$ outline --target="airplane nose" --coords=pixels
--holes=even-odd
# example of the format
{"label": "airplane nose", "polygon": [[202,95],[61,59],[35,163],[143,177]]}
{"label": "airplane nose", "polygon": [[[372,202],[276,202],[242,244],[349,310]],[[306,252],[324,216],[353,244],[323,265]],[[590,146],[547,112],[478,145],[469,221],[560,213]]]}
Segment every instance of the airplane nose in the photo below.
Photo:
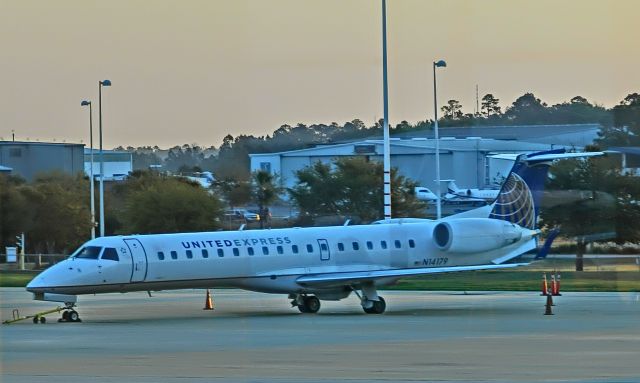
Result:
{"label": "airplane nose", "polygon": [[36,292],[43,288],[45,286],[43,282],[44,278],[42,276],[42,272],[35,277],[27,284],[26,289],[29,292]]}

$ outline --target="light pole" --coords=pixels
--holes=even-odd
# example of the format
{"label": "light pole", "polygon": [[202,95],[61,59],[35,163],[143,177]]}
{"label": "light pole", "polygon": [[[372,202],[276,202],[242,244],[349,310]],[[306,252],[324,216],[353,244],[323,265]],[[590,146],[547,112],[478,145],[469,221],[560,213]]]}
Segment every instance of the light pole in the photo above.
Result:
{"label": "light pole", "polygon": [[93,150],[94,152],[93,145],[92,118],[92,105],[91,101],[85,100],[81,102],[81,106],[89,106],[89,116],[90,138],[90,192],[91,214],[91,238],[95,240],[95,209],[94,186],[94,176],[93,169],[94,171]]}
{"label": "light pole", "polygon": [[104,207],[104,172],[103,149],[102,117],[101,91],[103,86],[111,86],[111,80],[104,80],[99,82],[99,140],[100,174],[100,182],[99,186],[100,190],[100,235],[102,238],[105,234]]}
{"label": "light pole", "polygon": [[390,138],[388,112],[388,93],[387,70],[387,48],[386,25],[386,1],[382,0],[382,20],[383,64],[383,109],[384,113],[383,132],[383,188],[384,220],[390,220],[392,216],[391,205],[391,196],[390,149]]}
{"label": "light pole", "polygon": [[435,135],[436,151],[435,155],[436,161],[436,177],[437,215],[437,220],[441,219],[441,191],[440,170],[439,147],[439,138],[437,109],[437,92],[436,69],[438,67],[446,67],[446,63],[443,59],[433,63],[433,73],[434,95],[434,127]]}

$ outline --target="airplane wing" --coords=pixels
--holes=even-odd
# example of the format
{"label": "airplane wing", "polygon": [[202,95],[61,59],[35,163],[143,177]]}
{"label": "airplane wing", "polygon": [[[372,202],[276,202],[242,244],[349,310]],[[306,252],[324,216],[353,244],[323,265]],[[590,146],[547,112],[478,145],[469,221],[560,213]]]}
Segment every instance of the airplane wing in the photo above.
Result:
{"label": "airplane wing", "polygon": [[312,286],[317,287],[328,287],[342,285],[347,285],[360,282],[369,281],[386,278],[397,278],[424,275],[454,272],[480,270],[488,270],[504,268],[510,268],[527,265],[530,263],[513,263],[513,264],[460,266],[448,267],[397,269],[370,271],[342,272],[315,274],[304,275],[300,277],[295,281],[299,284],[306,287]]}

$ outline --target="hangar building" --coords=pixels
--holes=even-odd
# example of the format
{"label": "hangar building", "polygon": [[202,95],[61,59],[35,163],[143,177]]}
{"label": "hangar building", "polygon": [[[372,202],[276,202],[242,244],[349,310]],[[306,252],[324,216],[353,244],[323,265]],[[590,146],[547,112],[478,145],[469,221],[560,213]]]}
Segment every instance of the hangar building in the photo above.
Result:
{"label": "hangar building", "polygon": [[[486,158],[490,155],[502,153],[521,153],[561,148],[565,146],[523,142],[506,141],[473,137],[463,139],[441,138],[440,146],[441,179],[454,179],[459,187],[465,188],[470,187],[489,188],[498,186],[511,168],[511,161]],[[292,187],[296,182],[295,172],[318,161],[329,163],[339,157],[364,156],[371,160],[382,161],[383,147],[383,140],[364,140],[355,142],[330,145],[320,145],[312,148],[274,153],[250,154],[251,171],[263,170],[279,174],[284,187]],[[391,138],[391,166],[399,169],[400,173],[418,182],[422,186],[435,189],[435,140],[422,138],[403,139]]]}
{"label": "hangar building", "polygon": [[[512,166],[510,161],[488,158],[488,156],[501,153],[521,153],[562,148],[571,150],[580,149],[593,142],[601,128],[600,124],[574,124],[570,125],[542,125],[467,127],[440,128],[441,170],[441,179],[453,179],[460,188],[497,188]],[[318,161],[329,163],[337,157],[352,156],[365,156],[371,160],[382,161],[383,141],[378,137],[364,140],[316,146],[311,148],[274,153],[250,154],[250,171],[266,170],[280,175],[283,187],[292,187],[296,182],[295,172]],[[418,182],[422,186],[435,189],[435,143],[432,130],[392,134],[391,143],[391,166],[399,169],[400,173]]]}
{"label": "hangar building", "polygon": [[19,176],[24,178],[28,181],[32,181],[38,173],[44,173],[54,171],[58,171],[72,175],[83,171],[83,152],[84,144],[62,143],[32,142],[16,141],[0,141],[0,166],[11,168],[11,174]]}

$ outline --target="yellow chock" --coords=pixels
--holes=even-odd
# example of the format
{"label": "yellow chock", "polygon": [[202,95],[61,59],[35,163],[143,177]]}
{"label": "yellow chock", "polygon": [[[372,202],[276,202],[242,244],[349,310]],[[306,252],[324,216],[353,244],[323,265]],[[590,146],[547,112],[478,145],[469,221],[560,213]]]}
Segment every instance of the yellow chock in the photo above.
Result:
{"label": "yellow chock", "polygon": [[204,306],[203,310],[214,310],[213,301],[209,288],[208,290],[207,288],[206,292],[205,307]]}

